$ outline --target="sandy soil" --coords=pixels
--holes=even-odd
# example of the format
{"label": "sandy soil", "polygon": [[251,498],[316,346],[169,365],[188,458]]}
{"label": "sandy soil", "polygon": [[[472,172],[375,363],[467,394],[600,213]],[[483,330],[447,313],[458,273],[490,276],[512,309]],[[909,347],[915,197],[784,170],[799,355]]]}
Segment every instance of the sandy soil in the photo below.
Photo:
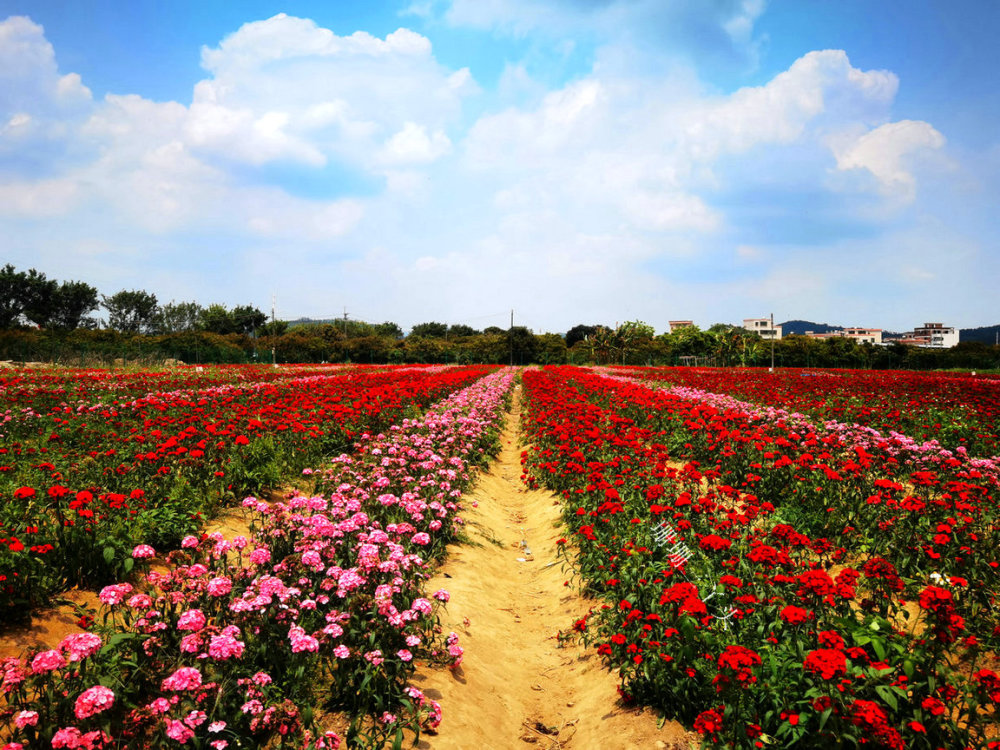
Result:
{"label": "sandy soil", "polygon": [[527,491],[520,481],[519,401],[516,397],[503,439],[503,453],[465,499],[465,517],[473,544],[455,545],[428,589],[446,588],[452,596],[442,625],[460,634],[466,658],[457,670],[421,668],[415,684],[443,706],[444,719],[436,736],[422,736],[418,747],[427,750],[505,749],[523,747],[622,750],[661,748],[684,750],[698,746],[698,736],[669,721],[659,730],[655,712],[625,707],[618,701],[616,675],[603,668],[595,652],[573,644],[560,648],[556,636],[595,605],[564,585],[567,576],[556,557],[556,540],[561,537],[558,498],[548,491]]}

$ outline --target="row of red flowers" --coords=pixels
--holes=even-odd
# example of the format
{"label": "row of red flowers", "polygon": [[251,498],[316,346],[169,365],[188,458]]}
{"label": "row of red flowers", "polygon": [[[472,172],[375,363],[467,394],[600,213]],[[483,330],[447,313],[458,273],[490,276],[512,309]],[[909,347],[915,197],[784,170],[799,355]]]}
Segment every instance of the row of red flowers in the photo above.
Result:
{"label": "row of red flowers", "polygon": [[345,449],[364,431],[377,432],[484,374],[489,368],[308,368],[223,367],[188,369],[178,373],[137,373],[117,380],[90,370],[17,375],[1,383],[7,404],[0,449],[0,620],[24,611],[66,585],[102,585],[129,573],[133,564],[129,551],[139,543],[172,549],[218,506],[280,484],[282,479]]}
{"label": "row of red flowers", "polygon": [[829,419],[872,427],[887,435],[896,431],[920,441],[935,440],[948,449],[962,448],[975,456],[992,456],[1000,454],[1000,378],[964,373],[933,373],[906,371],[887,371],[778,369],[772,373],[760,368],[627,368],[631,374],[655,382],[694,387],[717,393],[730,394],[749,401],[805,414],[821,422]]}
{"label": "row of red flowers", "polygon": [[[322,495],[293,494],[274,506],[250,497],[243,504],[259,515],[248,536],[226,540],[219,534],[188,537],[135,587],[125,582],[102,589],[103,612],[92,631],[69,636],[55,648],[0,663],[0,687],[7,703],[0,713],[9,750],[52,748],[293,748],[305,750],[339,747],[343,736],[349,747],[380,748],[388,741],[400,746],[406,733],[433,730],[441,720],[441,708],[409,682],[418,657],[457,664],[463,655],[455,634],[441,633],[436,613],[449,594],[423,591],[429,562],[459,528],[459,498],[474,476],[473,465],[498,450],[500,419],[515,374],[510,371],[492,374],[432,406],[420,420],[406,420],[380,435],[361,437],[355,453],[340,456],[320,472]],[[142,566],[157,555],[148,545],[138,545],[131,554]],[[344,717],[345,732],[329,731],[332,717]]]}
{"label": "row of red flowers", "polygon": [[863,741],[874,747],[987,747],[1000,693],[990,657],[1000,639],[995,613],[998,595],[998,512],[989,489],[965,476],[886,476],[876,458],[831,436],[806,435],[742,414],[572,368],[525,374],[530,448],[524,455],[527,482],[544,484],[560,492],[576,551],[570,557],[586,589],[605,602],[574,627],[621,671],[623,692],[692,724],[711,744],[756,747],[775,742],[818,748]]}

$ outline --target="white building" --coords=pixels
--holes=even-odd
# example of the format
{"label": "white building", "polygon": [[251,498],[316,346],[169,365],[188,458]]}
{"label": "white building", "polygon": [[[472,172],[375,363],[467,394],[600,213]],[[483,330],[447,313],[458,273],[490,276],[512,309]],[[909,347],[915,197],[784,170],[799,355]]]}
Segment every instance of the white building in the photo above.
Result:
{"label": "white building", "polygon": [[782,327],[780,323],[772,327],[771,318],[751,318],[743,320],[743,328],[748,331],[757,332],[764,340],[781,340],[782,336]]}
{"label": "white building", "polygon": [[816,333],[808,330],[805,335],[812,338],[823,339],[841,337],[854,339],[857,343],[868,343],[880,345],[883,343],[882,336],[882,329],[874,328],[852,327],[848,327],[843,329],[824,333]]}
{"label": "white building", "polygon": [[669,333],[672,333],[680,329],[694,326],[693,321],[689,320],[674,320],[668,321],[669,329]]}
{"label": "white building", "polygon": [[940,323],[925,323],[923,327],[914,328],[912,338],[920,341],[919,346],[930,348],[950,348],[956,346],[959,342],[959,331],[953,327],[947,327]]}

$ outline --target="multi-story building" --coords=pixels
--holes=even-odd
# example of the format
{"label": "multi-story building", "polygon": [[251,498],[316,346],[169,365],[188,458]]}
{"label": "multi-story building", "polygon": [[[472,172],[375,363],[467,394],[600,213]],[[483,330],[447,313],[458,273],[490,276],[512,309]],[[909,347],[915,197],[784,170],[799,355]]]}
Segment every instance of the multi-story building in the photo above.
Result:
{"label": "multi-story building", "polygon": [[693,321],[689,320],[678,320],[674,321],[668,321],[669,329],[669,333],[672,333],[682,328],[693,327],[694,325]]}
{"label": "multi-story building", "polygon": [[764,340],[781,340],[782,336],[782,328],[781,324],[773,325],[770,318],[751,318],[743,320],[743,328],[748,331],[757,332]]}
{"label": "multi-story building", "polygon": [[852,327],[848,327],[839,330],[822,333],[817,333],[810,331],[806,331],[805,335],[812,338],[825,339],[839,337],[850,338],[854,340],[858,343],[869,343],[881,345],[883,343],[882,336],[882,329],[874,328]]}
{"label": "multi-story building", "polygon": [[921,342],[917,345],[928,348],[950,348],[956,346],[959,342],[959,332],[953,327],[948,327],[941,323],[925,323],[923,327],[915,328],[911,337]]}

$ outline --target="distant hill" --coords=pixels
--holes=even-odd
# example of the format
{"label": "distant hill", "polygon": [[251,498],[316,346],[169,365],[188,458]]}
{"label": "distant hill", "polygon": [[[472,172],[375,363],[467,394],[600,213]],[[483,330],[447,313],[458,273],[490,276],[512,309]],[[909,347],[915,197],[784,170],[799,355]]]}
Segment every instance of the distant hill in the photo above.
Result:
{"label": "distant hill", "polygon": [[795,335],[804,335],[807,331],[811,331],[815,333],[827,333],[842,330],[844,326],[839,326],[829,325],[825,323],[818,323],[802,320],[792,320],[780,324],[782,327],[782,336]]}
{"label": "distant hill", "polygon": [[1000,331],[1000,324],[996,325],[967,329],[960,329],[959,333],[960,337],[960,342],[979,342],[991,345],[995,344],[997,340],[998,331]]}

